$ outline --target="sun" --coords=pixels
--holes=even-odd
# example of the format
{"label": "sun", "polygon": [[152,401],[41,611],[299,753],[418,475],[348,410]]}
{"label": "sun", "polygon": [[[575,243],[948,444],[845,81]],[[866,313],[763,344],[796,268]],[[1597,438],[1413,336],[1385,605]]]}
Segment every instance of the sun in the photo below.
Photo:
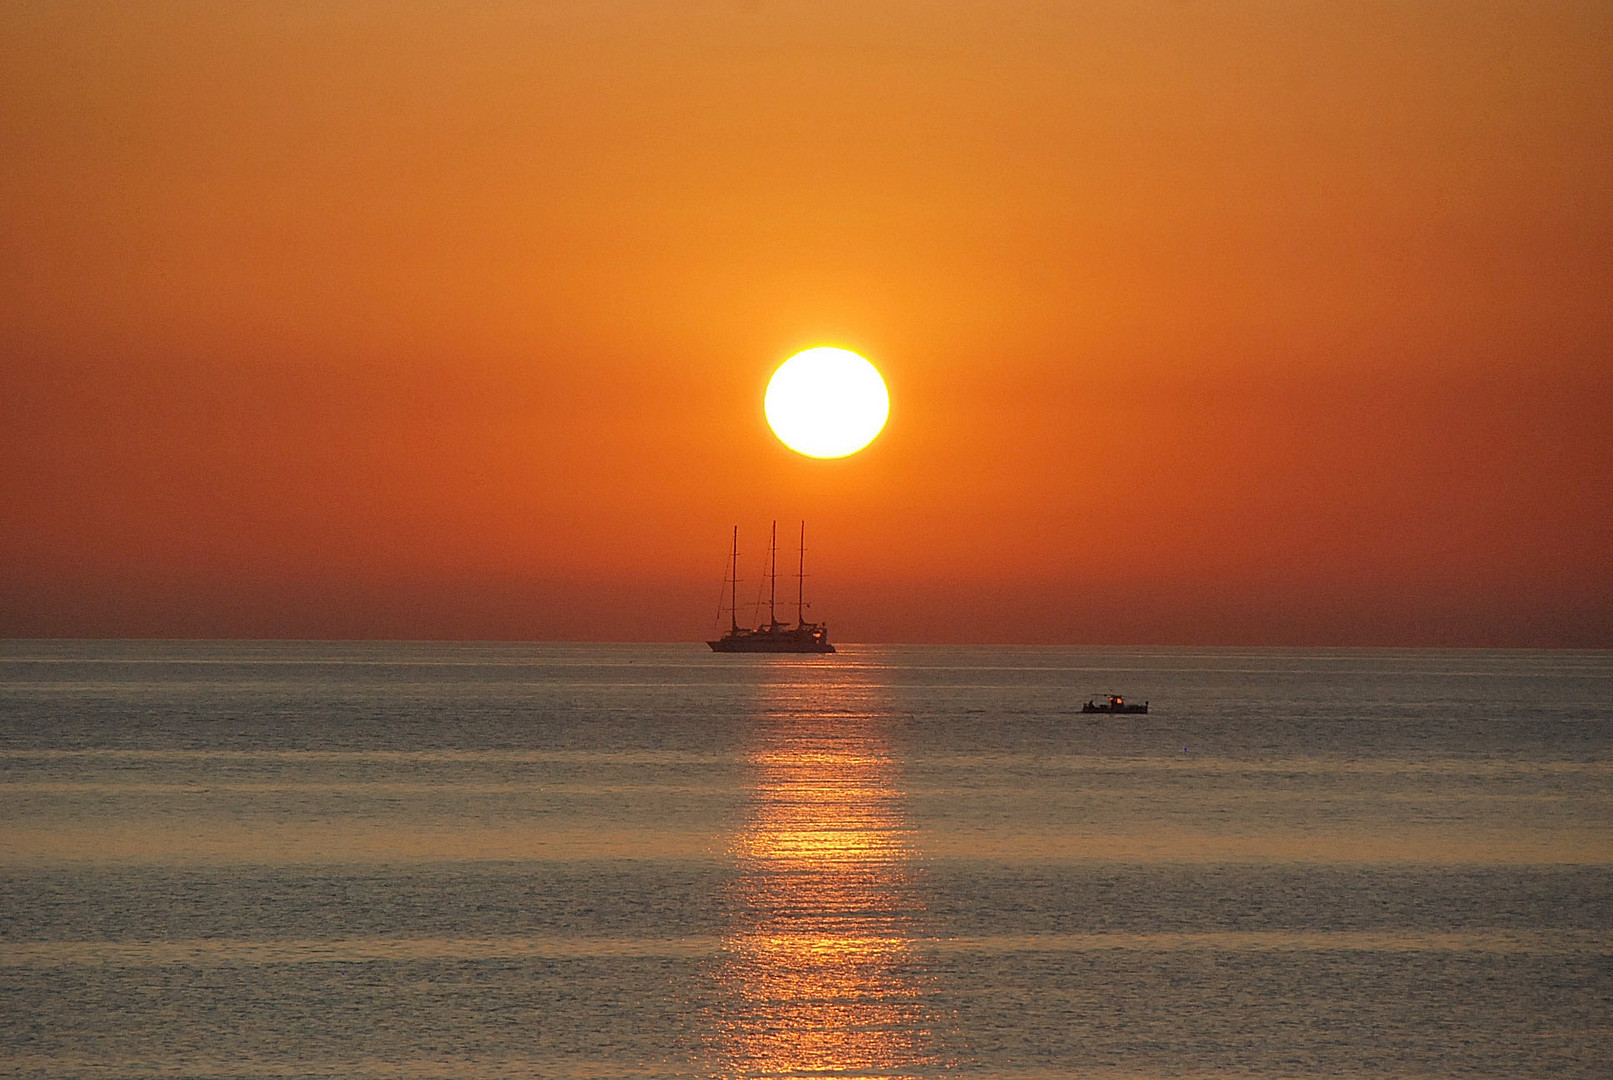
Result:
{"label": "sun", "polygon": [[869,444],[882,431],[889,414],[889,396],[881,375],[869,361],[849,350],[829,346],[803,350],[782,363],[771,377],[763,405],[769,424],[782,443],[801,454],[817,458],[839,458],[855,453]]}

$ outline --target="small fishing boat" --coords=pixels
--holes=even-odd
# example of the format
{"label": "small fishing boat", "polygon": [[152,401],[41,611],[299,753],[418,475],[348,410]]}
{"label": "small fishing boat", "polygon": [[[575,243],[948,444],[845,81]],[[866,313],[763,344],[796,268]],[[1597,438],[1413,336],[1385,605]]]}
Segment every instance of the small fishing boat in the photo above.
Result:
{"label": "small fishing boat", "polygon": [[1148,710],[1148,701],[1141,704],[1127,703],[1121,695],[1109,694],[1106,701],[1101,702],[1095,699],[1089,699],[1082,707],[1082,713],[1137,714],[1146,714]]}

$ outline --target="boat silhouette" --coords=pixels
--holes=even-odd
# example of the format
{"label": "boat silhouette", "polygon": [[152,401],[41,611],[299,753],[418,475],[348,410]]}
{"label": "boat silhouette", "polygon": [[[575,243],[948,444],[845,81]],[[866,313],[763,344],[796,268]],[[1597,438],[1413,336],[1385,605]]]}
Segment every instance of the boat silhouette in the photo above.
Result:
{"label": "boat silhouette", "polygon": [[1145,714],[1149,711],[1147,701],[1141,704],[1127,703],[1121,695],[1109,694],[1106,701],[1088,700],[1082,707],[1082,713],[1141,714]]}
{"label": "boat silhouette", "polygon": [[826,624],[807,621],[804,616],[804,522],[802,523],[798,571],[798,605],[796,626],[779,621],[776,614],[777,524],[773,521],[769,581],[769,621],[755,628],[741,627],[737,620],[737,524],[734,528],[730,566],[725,585],[729,585],[731,628],[719,638],[706,642],[715,653],[834,653],[837,649],[828,641]]}

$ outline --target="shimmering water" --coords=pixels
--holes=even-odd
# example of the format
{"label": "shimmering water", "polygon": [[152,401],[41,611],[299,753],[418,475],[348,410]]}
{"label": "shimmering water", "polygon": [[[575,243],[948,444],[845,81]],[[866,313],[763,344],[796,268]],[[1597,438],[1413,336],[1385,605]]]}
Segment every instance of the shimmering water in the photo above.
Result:
{"label": "shimmering water", "polygon": [[[1607,1077],[1613,1054],[1613,653],[847,648],[836,657],[720,657],[693,646],[11,642],[0,645],[0,1072],[21,1076],[419,1077],[604,1076]],[[1153,703],[1147,717],[1083,717],[1079,702],[1110,688]]]}

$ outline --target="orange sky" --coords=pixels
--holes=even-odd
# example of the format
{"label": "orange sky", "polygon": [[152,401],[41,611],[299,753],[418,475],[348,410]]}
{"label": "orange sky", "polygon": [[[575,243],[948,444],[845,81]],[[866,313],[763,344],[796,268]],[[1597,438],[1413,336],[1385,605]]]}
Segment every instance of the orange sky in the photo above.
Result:
{"label": "orange sky", "polygon": [[[786,2],[17,3],[0,16],[0,634],[696,639],[711,631],[732,524],[738,523],[751,588],[769,520],[808,521],[814,612],[839,640],[1171,643],[1613,645],[1613,8],[1604,3]],[[857,348],[881,366],[893,396],[889,428],[866,452],[839,462],[797,458],[766,431],[761,394],[776,363],[816,343]]]}

